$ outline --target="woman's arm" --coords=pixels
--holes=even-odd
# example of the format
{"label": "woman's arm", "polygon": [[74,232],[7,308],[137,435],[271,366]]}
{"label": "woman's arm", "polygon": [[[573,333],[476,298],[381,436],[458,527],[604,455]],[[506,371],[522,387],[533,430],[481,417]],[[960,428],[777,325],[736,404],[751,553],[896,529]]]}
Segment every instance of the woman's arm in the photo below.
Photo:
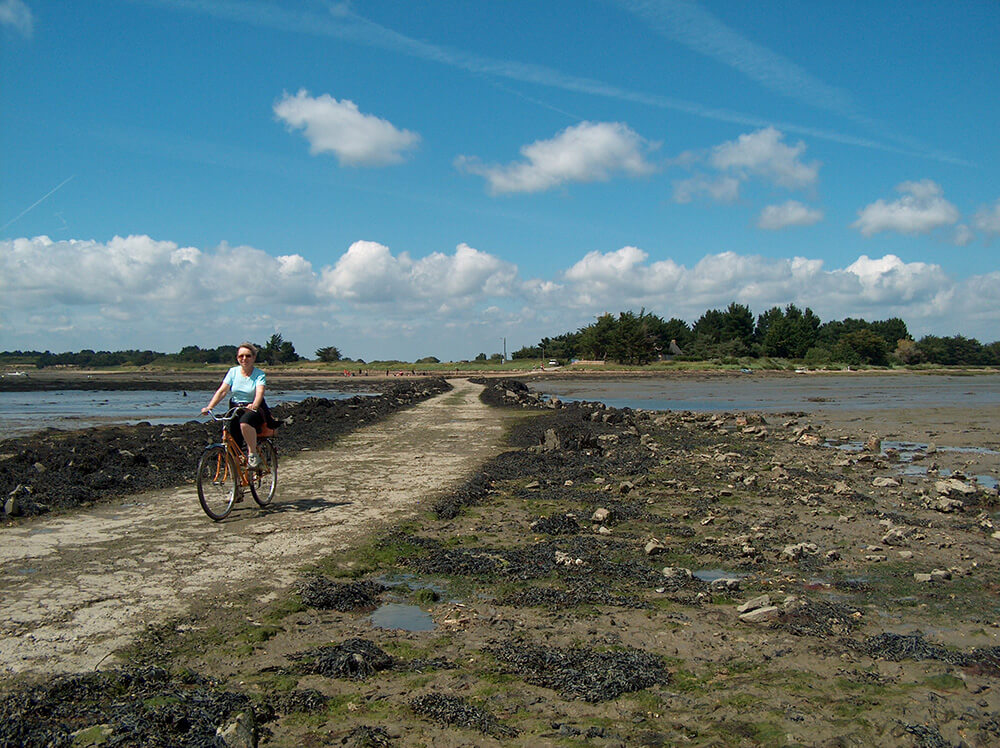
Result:
{"label": "woman's arm", "polygon": [[206,415],[218,402],[220,402],[230,390],[230,385],[225,382],[224,381],[213,395],[208,404],[201,412]]}
{"label": "woman's arm", "polygon": [[250,410],[256,412],[261,408],[264,398],[265,384],[260,384],[256,387],[254,400],[250,406],[248,406]]}

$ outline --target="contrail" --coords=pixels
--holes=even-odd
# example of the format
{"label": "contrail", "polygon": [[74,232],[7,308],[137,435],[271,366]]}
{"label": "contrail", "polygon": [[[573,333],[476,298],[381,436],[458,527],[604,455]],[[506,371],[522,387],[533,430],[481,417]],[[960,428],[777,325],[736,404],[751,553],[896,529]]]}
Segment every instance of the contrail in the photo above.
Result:
{"label": "contrail", "polygon": [[0,231],[4,230],[13,223],[18,220],[53,194],[77,176],[73,175],[66,179],[35,202],[24,210],[14,218],[9,221],[0,227]]}

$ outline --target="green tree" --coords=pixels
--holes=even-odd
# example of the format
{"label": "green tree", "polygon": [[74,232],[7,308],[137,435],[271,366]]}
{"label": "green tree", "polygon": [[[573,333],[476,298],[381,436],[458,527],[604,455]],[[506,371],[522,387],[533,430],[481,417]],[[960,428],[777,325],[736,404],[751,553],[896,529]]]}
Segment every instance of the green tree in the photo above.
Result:
{"label": "green tree", "polygon": [[886,365],[888,361],[888,347],[883,337],[869,329],[859,329],[842,335],[832,350],[835,359],[850,364]]}
{"label": "green tree", "polygon": [[330,363],[341,361],[342,356],[338,348],[334,346],[328,346],[316,350],[315,355],[319,361]]}
{"label": "green tree", "polygon": [[783,310],[778,307],[774,307],[759,316],[755,333],[762,355],[790,358],[803,358],[808,350],[815,345],[821,320],[808,308],[803,312],[791,303]]}

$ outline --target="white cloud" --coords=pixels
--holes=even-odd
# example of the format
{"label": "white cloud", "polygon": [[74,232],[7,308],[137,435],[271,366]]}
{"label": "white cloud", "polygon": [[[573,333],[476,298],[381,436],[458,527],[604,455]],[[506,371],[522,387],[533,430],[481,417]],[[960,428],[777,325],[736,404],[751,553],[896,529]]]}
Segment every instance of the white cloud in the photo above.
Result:
{"label": "white cloud", "polygon": [[944,198],[942,188],[932,180],[927,179],[917,182],[908,181],[899,184],[896,189],[904,196],[891,202],[880,199],[858,211],[859,219],[850,225],[867,237],[882,231],[894,231],[909,235],[926,234],[938,228],[958,223],[960,215],[956,207]]}
{"label": "white cloud", "polygon": [[765,207],[760,216],[757,224],[759,228],[767,230],[777,230],[792,226],[808,226],[819,222],[824,217],[821,210],[811,208],[797,201],[791,200],[779,205],[772,205]]}
{"label": "white cloud", "polygon": [[368,304],[395,306],[402,310],[416,308],[444,310],[454,308],[466,308],[478,299],[509,296],[517,274],[516,267],[461,243],[453,256],[436,252],[416,261],[404,252],[395,257],[385,245],[368,241],[359,241],[354,243],[333,267],[324,269],[320,282],[321,289],[333,299]]}
{"label": "white cloud", "polygon": [[1000,234],[1000,199],[997,199],[992,205],[984,206],[977,211],[973,219],[975,227],[986,234],[995,236]]}
{"label": "white cloud", "polygon": [[992,343],[1000,326],[1000,272],[957,281],[936,264],[906,261],[895,255],[863,256],[842,268],[827,268],[821,260],[802,257],[779,259],[729,252],[707,255],[689,268],[631,245],[609,252],[591,251],[554,277],[520,280],[515,265],[465,244],[418,259],[375,242],[357,241],[331,265],[317,269],[302,255],[269,253],[247,246],[188,247],[143,236],[116,237],[108,241],[54,241],[45,236],[0,241],[0,335],[6,348],[61,350],[143,348],[171,351],[189,343],[213,347],[237,338],[262,341],[278,330],[305,355],[324,345],[336,345],[351,357],[465,358],[499,350],[503,336],[510,340],[510,350],[586,324],[597,314],[644,307],[648,312],[695,321],[706,309],[723,307],[734,300],[748,305],[756,313],[790,303],[812,308],[822,319],[902,317],[913,334],[965,334]]}
{"label": "white cloud", "polygon": [[655,168],[645,158],[646,153],[656,147],[622,123],[601,123],[583,122],[566,129],[550,140],[538,140],[519,149],[526,160],[504,166],[483,164],[475,157],[459,156],[454,163],[458,169],[486,178],[493,194],[519,192],[539,192],[571,182],[608,181],[616,172],[635,177],[652,173]]}
{"label": "white cloud", "polygon": [[11,27],[24,36],[30,38],[33,32],[34,19],[30,9],[22,0],[0,0],[0,25]]}
{"label": "white cloud", "polygon": [[285,122],[289,130],[302,129],[313,154],[334,153],[342,165],[359,166],[382,166],[403,162],[403,152],[413,148],[420,142],[420,136],[407,130],[399,130],[389,122],[373,115],[361,113],[354,102],[347,100],[340,101],[326,94],[313,98],[306,90],[300,90],[294,97],[287,93],[272,107],[276,116]]}
{"label": "white cloud", "polygon": [[818,177],[819,162],[803,163],[800,158],[807,148],[801,141],[794,146],[788,146],[782,142],[784,135],[773,126],[738,136],[737,141],[730,141],[714,147],[709,162],[720,171],[730,171],[745,178],[749,175],[761,176],[785,188],[801,188],[815,184]]}
{"label": "white cloud", "polygon": [[697,175],[688,179],[674,182],[674,202],[687,204],[700,195],[705,195],[718,202],[731,203],[738,199],[740,184],[739,180],[731,176],[722,176],[714,178],[703,175]]}

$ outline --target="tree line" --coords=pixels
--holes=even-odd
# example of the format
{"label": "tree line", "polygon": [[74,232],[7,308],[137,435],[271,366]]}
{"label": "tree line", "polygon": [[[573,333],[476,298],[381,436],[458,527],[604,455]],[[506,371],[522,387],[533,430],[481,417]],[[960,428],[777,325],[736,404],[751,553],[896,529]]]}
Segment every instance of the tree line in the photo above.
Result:
{"label": "tree line", "polygon": [[953,365],[1000,365],[1000,341],[984,345],[975,339],[959,335],[948,337],[928,335],[914,341],[904,322],[898,318],[870,322],[853,318],[824,322],[808,307],[803,310],[791,303],[783,308],[776,306],[755,317],[747,306],[733,302],[727,308],[707,310],[693,325],[677,318],[666,320],[643,309],[637,314],[632,311],[601,315],[591,324],[576,331],[541,339],[538,345],[525,347],[512,354],[512,359],[599,360],[631,365],[640,365],[665,358],[696,360],[754,358],[768,357],[799,360],[810,365],[837,363],[852,365],[887,365],[891,363]]}
{"label": "tree line", "polygon": [[[120,366],[142,366],[153,363],[220,364],[235,362],[237,345],[225,345],[214,348],[201,348],[195,345],[183,347],[179,352],[170,354],[148,350],[97,351],[86,349],[76,352],[53,353],[49,351],[0,351],[0,363],[33,364],[40,369],[55,366],[65,365],[93,368]],[[290,363],[300,360],[292,342],[284,340],[277,332],[264,345],[254,344],[259,350],[258,362],[273,364]]]}

